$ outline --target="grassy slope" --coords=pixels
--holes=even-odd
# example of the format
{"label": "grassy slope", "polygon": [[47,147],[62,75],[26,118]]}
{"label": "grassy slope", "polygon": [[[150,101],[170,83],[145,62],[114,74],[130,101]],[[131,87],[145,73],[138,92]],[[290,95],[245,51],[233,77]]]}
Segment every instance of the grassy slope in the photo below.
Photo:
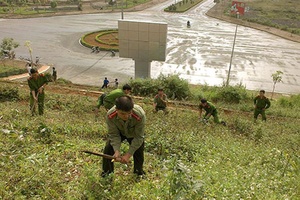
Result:
{"label": "grassy slope", "polygon": [[275,35],[297,42],[300,42],[300,31],[299,14],[297,12],[299,9],[300,3],[296,0],[291,0],[287,2],[286,0],[247,0],[241,1],[246,3],[246,7],[250,10],[243,16],[239,19],[234,18],[229,15],[232,1],[221,0],[220,3],[218,3],[210,10],[207,13],[208,16],[216,18],[237,24],[249,27],[268,32]]}
{"label": "grassy slope", "polygon": [[[116,174],[112,183],[99,177],[101,170],[101,159],[83,154],[80,150],[87,149],[97,151],[102,151],[106,130],[104,118],[105,112],[101,110],[99,118],[95,118],[92,111],[97,97],[87,93],[75,94],[63,89],[58,93],[58,87],[52,84],[48,85],[46,101],[46,115],[40,118],[30,116],[28,106],[28,92],[27,85],[1,83],[1,87],[11,86],[19,88],[21,100],[13,102],[4,102],[0,104],[1,116],[1,132],[0,136],[1,148],[0,164],[2,172],[0,176],[0,196],[4,199],[149,199],[175,199],[179,197],[186,199],[216,198],[233,199],[243,198],[258,199],[296,199],[299,194],[299,131],[299,118],[287,118],[270,115],[268,123],[262,123],[252,124],[252,113],[243,113],[233,112],[229,114],[221,113],[222,118],[228,122],[228,127],[211,125],[205,126],[197,121],[197,112],[189,109],[180,109],[172,108],[173,112],[167,116],[156,115],[151,112],[151,105],[138,101],[147,112],[145,169],[147,176],[146,180],[135,181],[132,172],[132,167],[116,164]],[[123,145],[124,152],[128,146]],[[277,109],[275,104],[271,109]]]}

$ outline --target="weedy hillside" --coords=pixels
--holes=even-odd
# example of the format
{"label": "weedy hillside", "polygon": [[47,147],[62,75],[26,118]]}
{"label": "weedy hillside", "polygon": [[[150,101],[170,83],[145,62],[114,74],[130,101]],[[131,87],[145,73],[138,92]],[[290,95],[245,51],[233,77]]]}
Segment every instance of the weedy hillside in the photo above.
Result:
{"label": "weedy hillside", "polygon": [[[190,106],[198,101],[192,101],[187,105],[181,104],[184,100],[169,104],[171,112],[167,115],[152,113],[151,96],[144,98],[135,98],[135,102],[143,107],[146,112],[147,118],[146,130],[145,161],[144,169],[148,175],[142,179],[138,178],[132,174],[132,165],[127,166],[119,163],[115,164],[115,174],[108,178],[100,178],[102,160],[100,157],[88,155],[81,152],[83,150],[102,152],[106,137],[105,110],[101,109],[99,116],[95,117],[93,110],[99,94],[91,92],[92,88],[83,86],[79,88],[71,85],[63,85],[51,83],[46,87],[45,112],[44,116],[31,116],[29,109],[29,90],[26,82],[13,83],[9,82],[0,82],[1,97],[0,112],[0,155],[0,195],[1,199],[113,199],[125,200],[130,199],[152,200],[157,199],[170,200],[179,199],[299,199],[300,193],[300,160],[299,155],[300,145],[300,96],[282,97],[272,101],[272,106],[267,112],[267,122],[253,122],[252,99],[238,102],[214,102],[218,108],[220,117],[227,122],[227,126],[217,125],[210,121],[208,125],[199,122],[197,106]],[[210,89],[206,89],[192,88],[202,95]],[[126,151],[127,145],[122,145],[122,151]]]}

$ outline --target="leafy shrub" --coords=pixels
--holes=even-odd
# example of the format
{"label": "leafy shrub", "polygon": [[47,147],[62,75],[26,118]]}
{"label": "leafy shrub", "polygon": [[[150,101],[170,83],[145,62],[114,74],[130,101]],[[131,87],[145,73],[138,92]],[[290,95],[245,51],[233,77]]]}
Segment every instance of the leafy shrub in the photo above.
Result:
{"label": "leafy shrub", "polygon": [[55,1],[51,1],[50,3],[50,7],[53,9],[57,7],[57,2]]}
{"label": "leafy shrub", "polygon": [[178,77],[180,76],[176,75],[172,75],[168,76],[160,75],[158,78],[159,81],[164,89],[167,96],[173,99],[181,100],[186,99],[191,96],[191,92],[190,91],[188,82],[185,80]]}
{"label": "leafy shrub", "polygon": [[188,166],[184,164],[181,160],[173,159],[169,170],[171,173],[169,179],[170,183],[170,193],[173,198],[171,199],[180,199],[184,196],[187,199],[195,199],[199,198],[204,195],[204,191],[203,184],[200,180],[194,179],[194,174],[192,170],[190,170]]}
{"label": "leafy shrub", "polygon": [[292,107],[293,104],[292,104],[291,100],[283,97],[283,98],[278,99],[278,104],[283,107]]}
{"label": "leafy shrub", "polygon": [[71,84],[72,82],[68,80],[62,78],[58,78],[56,81],[57,83],[62,84]]}
{"label": "leafy shrub", "polygon": [[233,123],[233,125],[232,125],[234,130],[232,131],[242,135],[244,135],[248,137],[250,136],[250,134],[254,132],[253,128],[253,124],[251,122],[250,124],[248,120],[243,120],[239,118],[236,118]]}
{"label": "leafy shrub", "polygon": [[176,99],[181,100],[189,98],[191,94],[189,87],[188,82],[182,79],[177,75],[173,75],[169,76],[160,75],[157,80],[149,79],[141,79],[131,80],[130,84],[133,88],[133,93],[134,95],[147,96],[154,96],[157,92],[158,88],[162,87],[167,96],[172,99]]}
{"label": "leafy shrub", "polygon": [[240,103],[241,99],[242,100],[248,99],[248,95],[245,87],[244,87],[240,85],[236,85],[238,86],[233,86],[221,87],[218,92],[217,95],[218,100],[221,100],[230,103]]}
{"label": "leafy shrub", "polygon": [[9,87],[8,86],[0,88],[0,102],[9,101],[19,100],[20,99],[19,94],[18,88],[13,87]]}
{"label": "leafy shrub", "polygon": [[293,95],[290,97],[280,97],[277,102],[277,103],[280,107],[289,108],[299,108],[300,106],[300,95]]}
{"label": "leafy shrub", "polygon": [[149,96],[153,95],[157,92],[159,83],[157,82],[159,81],[155,80],[149,78],[147,79],[136,79],[131,81],[130,84],[133,89],[133,93],[134,95],[145,96]]}

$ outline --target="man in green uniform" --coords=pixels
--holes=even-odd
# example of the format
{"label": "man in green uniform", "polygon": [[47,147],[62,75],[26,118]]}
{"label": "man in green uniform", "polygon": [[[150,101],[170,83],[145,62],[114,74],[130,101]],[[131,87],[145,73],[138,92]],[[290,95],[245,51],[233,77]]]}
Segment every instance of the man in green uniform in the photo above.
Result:
{"label": "man in green uniform", "polygon": [[98,113],[99,109],[101,105],[103,105],[107,111],[112,108],[115,104],[115,101],[118,97],[126,95],[129,95],[131,91],[131,86],[127,84],[125,84],[122,89],[116,89],[112,91],[108,94],[103,94],[98,98],[97,105],[95,112],[96,116]]}
{"label": "man in green uniform", "polygon": [[[143,175],[146,173],[143,171],[144,155],[144,130],[146,118],[144,110],[139,106],[134,104],[130,96],[123,96],[116,99],[116,105],[107,112],[106,120],[108,128],[108,140],[104,149],[104,154],[112,155],[117,158],[115,160],[125,164],[129,163],[130,158],[133,156],[134,162],[134,173],[138,175]],[[113,172],[114,170],[114,163],[109,159],[103,158],[103,169],[102,176],[104,177]],[[129,148],[127,152],[123,155],[121,154],[120,149],[121,144],[125,139],[129,144]]]}
{"label": "man in green uniform", "polygon": [[157,112],[160,110],[162,110],[166,113],[168,112],[167,109],[167,96],[164,92],[162,88],[159,88],[158,90],[158,94],[154,97],[154,101],[153,105],[154,107],[154,111]]}
{"label": "man in green uniform", "polygon": [[45,96],[44,89],[48,82],[47,78],[42,74],[39,74],[37,70],[32,68],[30,71],[31,76],[28,79],[28,85],[30,89],[30,106],[31,114],[34,115],[35,113],[35,109],[37,103],[38,106],[38,111],[39,115],[43,115],[44,111],[44,98]]}
{"label": "man in green uniform", "polygon": [[220,123],[224,125],[225,126],[226,126],[226,122],[224,121],[220,121],[219,119],[217,110],[215,106],[210,102],[205,99],[201,99],[200,101],[199,110],[199,119],[202,119],[202,110],[203,108],[206,112],[203,119],[205,123],[206,121],[207,123],[207,120],[211,117],[209,116],[213,116],[214,118],[214,122],[216,123]]}
{"label": "man in green uniform", "polygon": [[263,115],[262,116],[262,120],[265,121],[266,121],[266,117],[265,110],[269,108],[271,105],[270,100],[266,97],[265,96],[265,92],[264,90],[260,90],[259,95],[254,98],[254,120],[256,121],[258,117],[259,114]]}

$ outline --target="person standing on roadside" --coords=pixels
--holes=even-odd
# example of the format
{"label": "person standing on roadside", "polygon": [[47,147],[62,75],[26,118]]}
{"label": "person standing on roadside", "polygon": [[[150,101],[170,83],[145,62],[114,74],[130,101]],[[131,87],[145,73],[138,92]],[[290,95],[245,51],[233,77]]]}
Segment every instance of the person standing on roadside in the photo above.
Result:
{"label": "person standing on roadside", "polygon": [[57,77],[57,72],[55,68],[56,67],[51,68],[53,69],[52,76],[54,83],[56,81]]}
{"label": "person standing on roadside", "polygon": [[28,85],[30,89],[30,106],[31,114],[34,115],[35,113],[36,105],[38,105],[38,111],[39,115],[43,115],[44,111],[44,99],[45,95],[44,91],[46,84],[47,86],[48,81],[44,74],[39,74],[37,70],[33,68],[30,71],[31,76],[28,79]]}
{"label": "person standing on roadside", "polygon": [[259,114],[261,114],[263,122],[264,121],[266,121],[266,117],[265,110],[269,108],[271,105],[270,100],[266,97],[265,96],[265,90],[260,90],[259,95],[254,98],[254,121],[256,121],[258,117]]}
{"label": "person standing on roadside", "polygon": [[103,82],[103,84],[101,88],[101,89],[106,88],[108,87],[109,81],[107,78],[106,76]]}
{"label": "person standing on roadside", "polygon": [[116,90],[119,86],[119,83],[117,78],[116,77],[114,84],[115,83],[114,87],[115,87]]}

